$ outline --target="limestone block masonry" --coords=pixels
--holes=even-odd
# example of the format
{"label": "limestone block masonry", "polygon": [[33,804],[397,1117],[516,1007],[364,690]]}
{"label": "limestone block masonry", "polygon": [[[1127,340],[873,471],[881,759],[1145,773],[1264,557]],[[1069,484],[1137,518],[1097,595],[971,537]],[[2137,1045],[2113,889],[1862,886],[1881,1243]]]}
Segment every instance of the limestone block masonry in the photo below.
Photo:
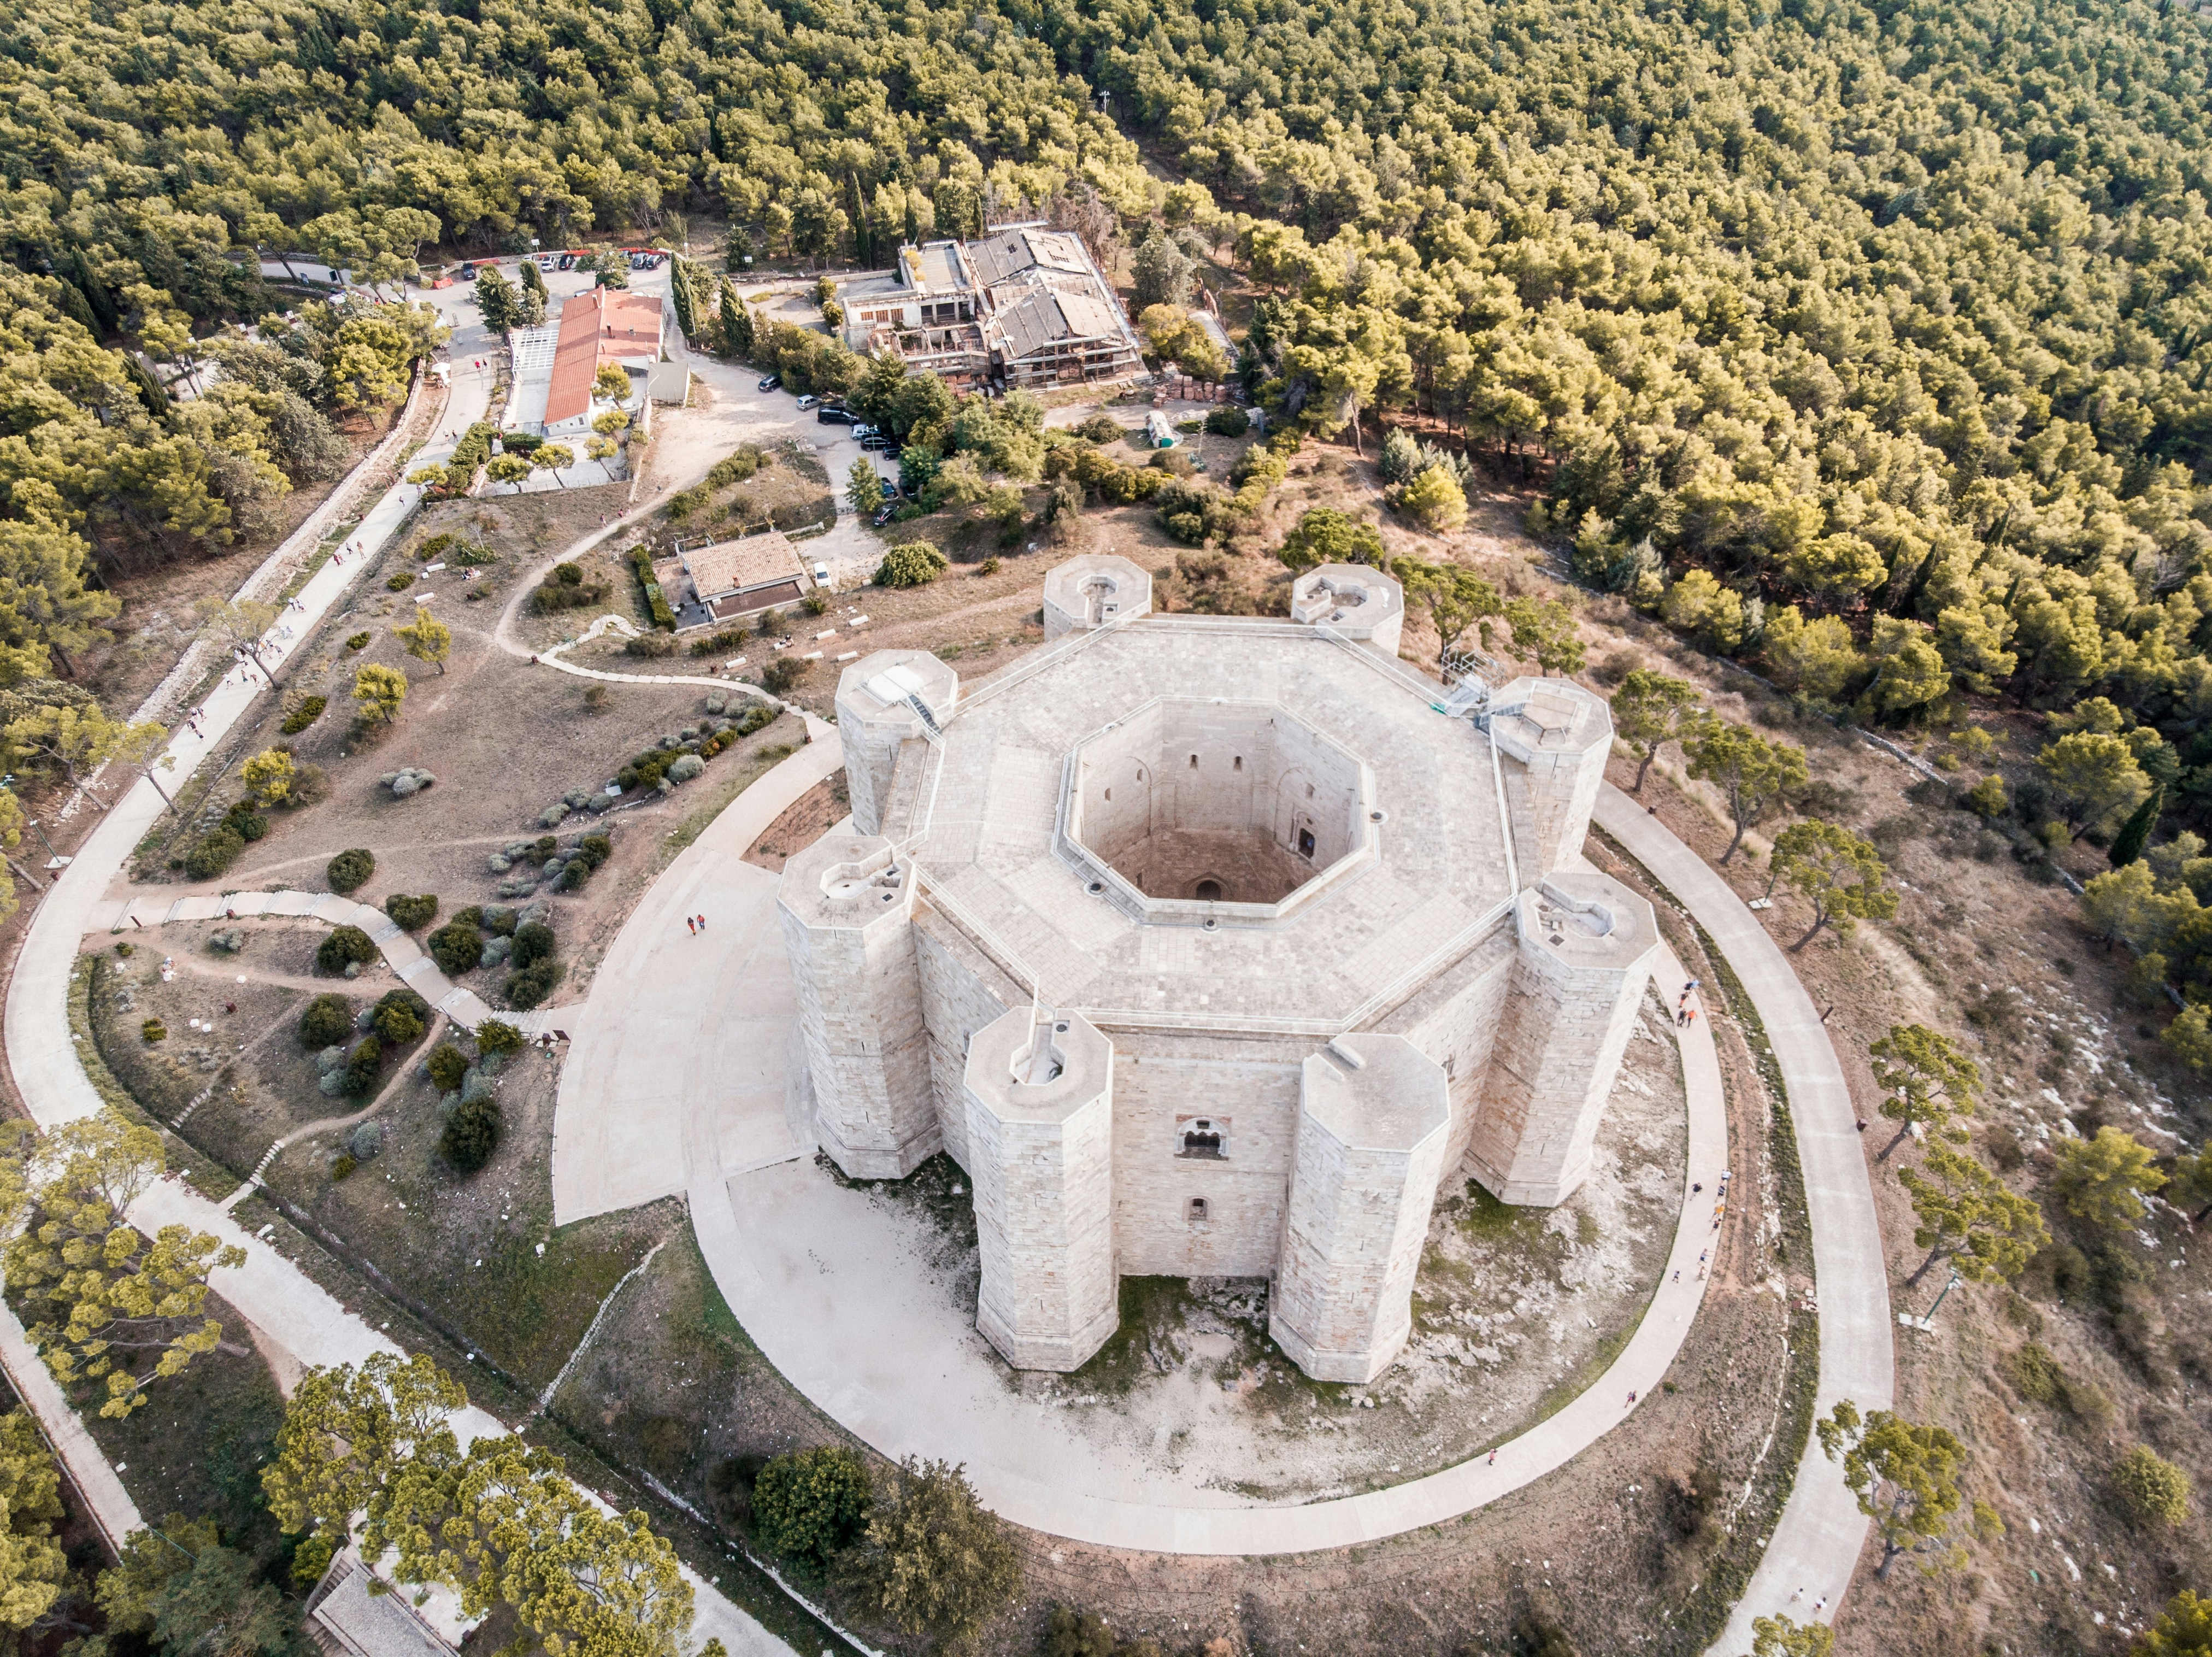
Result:
{"label": "limestone block masonry", "polygon": [[1393,1362],[1410,1334],[1410,1298],[1443,1163],[1450,1115],[1444,1071],[1403,1037],[1363,1033],[1338,1038],[1304,1062],[1294,1165],[1281,1253],[1270,1304],[1270,1334],[1290,1357],[1316,1380],[1364,1385]]}
{"label": "limestone block masonry", "polygon": [[866,834],[879,832],[897,759],[905,744],[934,732],[953,716],[959,685],[955,670],[927,651],[903,650],[873,653],[843,673],[836,698],[837,722],[844,755],[854,825]]}
{"label": "limestone block masonry", "polygon": [[1061,1017],[1024,1005],[1007,1013],[973,1037],[964,1077],[969,1170],[973,1178],[981,1266],[978,1328],[1015,1368],[1066,1372],[1077,1368],[1096,1352],[1117,1324],[1119,1281],[1113,1240],[1113,1048],[1107,1038],[1079,1016]]}
{"label": "limestone block masonry", "polygon": [[1631,1034],[1659,941],[1650,905],[1608,877],[1594,873],[1555,872],[1516,899],[1515,915],[1519,940],[1510,992],[1499,1032],[1486,1108],[1477,1116],[1468,1154],[1477,1175],[1498,1198],[1510,1203],[1552,1207],[1572,1194],[1587,1179],[1595,1130]]}
{"label": "limestone block masonry", "polygon": [[793,970],[802,1034],[817,1103],[817,1130],[822,1146],[847,1173],[856,1178],[902,1178],[939,1148],[942,1138],[933,1093],[912,922],[915,896],[915,868],[899,862],[888,839],[833,832],[787,862],[779,891],[779,918]]}
{"label": "limestone block masonry", "polygon": [[981,1267],[977,1326],[1012,1366],[1066,1371],[1085,1364],[1115,1326],[1121,1274],[1268,1279],[1273,1337],[1309,1374],[1359,1384],[1379,1375],[1404,1346],[1422,1240],[1437,1191],[1474,1177],[1508,1203],[1553,1205],[1580,1185],[1658,941],[1650,907],[1608,880],[1575,870],[1613,732],[1604,701],[1566,679],[1525,679],[1446,700],[1394,661],[1404,595],[1390,576],[1364,566],[1325,566],[1297,579],[1289,618],[1154,615],[1146,573],[1126,558],[1093,554],[1061,564],[1043,583],[1048,648],[975,688],[925,651],[880,651],[849,666],[836,691],[854,819],[787,865],[779,897],[823,1147],[848,1175],[898,1179],[942,1148],[974,1190]]}
{"label": "limestone block masonry", "polygon": [[1048,643],[1070,632],[1115,624],[1147,614],[1152,607],[1150,574],[1128,558],[1111,554],[1089,554],[1073,558],[1054,568],[1045,579],[1042,607],[1045,637]]}

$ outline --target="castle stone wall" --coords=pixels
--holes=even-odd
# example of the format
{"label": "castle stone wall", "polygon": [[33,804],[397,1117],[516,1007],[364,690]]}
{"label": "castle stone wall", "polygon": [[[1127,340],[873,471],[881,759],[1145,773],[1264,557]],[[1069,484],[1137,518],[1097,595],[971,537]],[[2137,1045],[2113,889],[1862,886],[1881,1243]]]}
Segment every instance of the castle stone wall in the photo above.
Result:
{"label": "castle stone wall", "polygon": [[1656,923],[1649,904],[1603,874],[1561,872],[1521,896],[1515,909],[1518,938],[1511,987],[1482,1105],[1476,1116],[1468,1153],[1474,1173],[1493,1194],[1509,1203],[1552,1206],[1572,1194],[1587,1177],[1595,1130],[1619,1069],[1658,946]]}
{"label": "castle stone wall", "polygon": [[1119,1304],[1113,1217],[1113,1051],[1105,1037],[1079,1017],[1038,1014],[1025,1002],[975,1034],[965,1072],[969,1149],[981,1259],[978,1327],[1010,1362],[1021,1368],[1068,1371],[1089,1359],[1116,1325]]}
{"label": "castle stone wall", "polygon": [[940,1144],[911,922],[915,893],[913,868],[895,863],[890,843],[880,838],[832,833],[788,861],[779,890],[779,917],[793,974],[822,1146],[848,1175],[857,1178],[903,1178]]}
{"label": "castle stone wall", "polygon": [[1440,1068],[1401,1037],[1361,1033],[1341,1037],[1304,1062],[1293,1176],[1270,1308],[1270,1334],[1305,1373],[1318,1380],[1364,1384],[1393,1362],[1410,1334],[1410,1298],[1440,1177],[1450,1121],[1445,1078]]}
{"label": "castle stone wall", "polygon": [[944,1148],[963,1168],[970,1171],[964,1074],[972,1037],[1014,1007],[1030,1005],[1029,993],[1008,978],[951,923],[933,914],[925,901],[918,911],[915,938],[923,1018],[927,1034],[930,1075]]}

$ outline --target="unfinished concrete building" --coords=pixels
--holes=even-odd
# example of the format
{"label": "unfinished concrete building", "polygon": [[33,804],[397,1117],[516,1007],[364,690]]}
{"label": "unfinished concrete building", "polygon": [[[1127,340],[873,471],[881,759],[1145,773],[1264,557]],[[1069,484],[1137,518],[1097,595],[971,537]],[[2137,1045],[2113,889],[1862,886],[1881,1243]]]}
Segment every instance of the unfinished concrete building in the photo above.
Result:
{"label": "unfinished concrete building", "polygon": [[1368,1382],[1401,1349],[1432,1203],[1470,1177],[1510,1203],[1556,1205],[1580,1185],[1657,946],[1650,906],[1577,858],[1613,735],[1604,702],[1559,679],[1436,687],[1395,661],[1403,597],[1390,577],[1364,566],[1326,566],[1299,577],[1289,620],[1152,615],[1148,576],[1127,559],[1091,555],[1047,576],[1047,645],[965,695],[952,667],[924,652],[881,651],[848,667],[836,696],[854,819],[787,865],[779,905],[798,989],[820,1143],[849,1175],[896,1179],[942,1149],[969,1173],[981,1247],[978,1327],[1013,1366],[1078,1368],[1114,1329],[1121,1276],[1268,1278],[1271,1334],[1316,1379]]}

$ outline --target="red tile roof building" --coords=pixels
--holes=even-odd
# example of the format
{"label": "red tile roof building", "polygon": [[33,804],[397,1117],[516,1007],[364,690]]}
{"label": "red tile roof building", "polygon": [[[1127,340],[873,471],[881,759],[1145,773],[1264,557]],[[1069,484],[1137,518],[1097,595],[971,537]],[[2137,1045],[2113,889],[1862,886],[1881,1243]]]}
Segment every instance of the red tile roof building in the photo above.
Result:
{"label": "red tile roof building", "polygon": [[604,287],[568,298],[562,309],[543,423],[549,435],[565,428],[589,423],[594,380],[600,367],[608,363],[647,372],[659,358],[662,345],[663,301]]}

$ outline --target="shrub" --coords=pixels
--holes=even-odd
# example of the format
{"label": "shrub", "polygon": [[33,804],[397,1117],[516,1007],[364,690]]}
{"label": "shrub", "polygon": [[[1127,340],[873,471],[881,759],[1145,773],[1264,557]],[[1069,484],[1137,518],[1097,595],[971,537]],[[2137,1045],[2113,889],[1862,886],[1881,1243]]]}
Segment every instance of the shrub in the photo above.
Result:
{"label": "shrub", "polygon": [[651,617],[655,626],[672,632],[675,626],[674,614],[658,581],[653,575],[650,551],[641,543],[631,547],[631,560],[644,594]]}
{"label": "shrub", "polygon": [[1104,445],[1118,442],[1132,434],[1109,416],[1102,412],[1090,417],[1073,429],[1077,435],[1093,445]]}
{"label": "shrub", "polygon": [[382,1046],[375,1035],[368,1035],[362,1038],[348,1056],[340,1091],[347,1096],[356,1098],[367,1096],[374,1090],[382,1063]]}
{"label": "shrub", "polygon": [[2113,1469],[2113,1483],[2124,1507],[2139,1523],[2177,1526],[2188,1518],[2191,1480],[2184,1470],[2164,1459],[2147,1446],[2138,1445],[2121,1458]]}
{"label": "shrub", "polygon": [[486,1097],[459,1102],[447,1118],[440,1141],[440,1151],[457,1171],[466,1175],[483,1167],[497,1147],[502,1124],[499,1107],[495,1099]]}
{"label": "shrub", "polygon": [[511,959],[512,964],[518,971],[553,957],[557,942],[553,929],[543,922],[533,922],[518,928],[514,935],[514,950]]}
{"label": "shrub", "polygon": [[439,899],[434,894],[411,895],[395,893],[387,898],[384,905],[385,912],[404,930],[411,932],[419,930],[434,918],[438,911]]}
{"label": "shrub", "polygon": [[334,1183],[344,1180],[358,1169],[358,1161],[350,1152],[341,1154],[334,1161],[331,1167],[331,1177]]}
{"label": "shrub", "polygon": [[167,1033],[166,1026],[159,1018],[149,1018],[143,1021],[141,1028],[142,1039],[149,1045],[155,1044],[166,1039]]}
{"label": "shrub", "polygon": [[409,1005],[387,999],[378,1005],[374,1016],[374,1029],[387,1042],[395,1047],[403,1047],[418,1039],[422,1034],[425,1026],[422,1018]]}
{"label": "shrub", "polygon": [[480,964],[483,953],[483,938],[475,925],[465,923],[458,917],[428,936],[427,947],[438,968],[451,978],[472,970]]}
{"label": "shrub", "polygon": [[611,838],[604,832],[585,835],[579,842],[576,850],[576,856],[584,861],[594,871],[605,862],[611,854]]}
{"label": "shrub", "polygon": [[431,1083],[441,1093],[459,1093],[469,1068],[468,1060],[452,1042],[441,1042],[428,1055],[426,1063]]}
{"label": "shrub", "polygon": [[505,1056],[519,1051],[524,1045],[523,1034],[516,1026],[507,1021],[495,1019],[483,1020],[474,1032],[479,1051],[490,1056]]}
{"label": "shrub", "polygon": [[364,1122],[356,1124],[349,1134],[347,1140],[348,1149],[357,1161],[364,1162],[374,1159],[383,1148],[384,1130],[380,1123]]}
{"label": "shrub", "polygon": [[1209,411],[1204,421],[1205,430],[1213,435],[1231,437],[1242,436],[1249,429],[1250,418],[1243,408],[1231,405],[1216,408]]}
{"label": "shrub", "polygon": [[457,539],[453,533],[442,533],[427,539],[416,549],[414,556],[418,561],[428,563],[436,559],[453,547]]}
{"label": "shrub", "polygon": [[1020,1584],[1018,1554],[1006,1524],[982,1507],[960,1470],[948,1464],[908,1458],[872,1506],[862,1545],[853,1551],[852,1585],[871,1616],[909,1635],[929,1635],[950,1648],[959,1649],[1012,1600]]}
{"label": "shrub", "polygon": [[326,993],[315,996],[301,1012],[298,1026],[299,1039],[303,1048],[319,1051],[344,1040],[353,1031],[354,1025],[350,1004],[340,996]]}
{"label": "shrub", "polygon": [[326,879],[332,890],[342,894],[349,894],[365,884],[374,874],[375,862],[373,854],[368,850],[356,848],[343,851],[331,858],[326,867]]}
{"label": "shrub", "polygon": [[914,541],[888,549],[874,577],[877,584],[889,588],[908,588],[926,584],[936,579],[949,565],[946,557],[933,545],[926,541]]}
{"label": "shrub", "polygon": [[388,577],[384,584],[387,590],[396,593],[405,590],[414,583],[416,577],[413,574],[401,570]]}
{"label": "shrub", "polygon": [[242,801],[233,804],[226,813],[224,821],[227,826],[236,832],[244,842],[250,844],[265,837],[269,825],[267,818],[253,810],[250,805]]}
{"label": "shrub", "polygon": [[371,632],[365,631],[349,637],[345,642],[346,647],[350,650],[357,652],[366,648],[374,637]]}
{"label": "shrub", "polygon": [[678,756],[670,765],[665,774],[672,782],[680,783],[692,780],[702,773],[705,763],[697,754],[685,753]]}
{"label": "shrub", "polygon": [[763,687],[772,695],[784,696],[805,675],[807,664],[801,661],[786,656],[778,658],[770,663],[763,673]]}
{"label": "shrub", "polygon": [[313,695],[304,698],[286,716],[279,728],[283,734],[296,734],[308,728],[327,707],[327,697]]}
{"label": "shrub", "polygon": [[514,1007],[526,1009],[536,1007],[551,992],[563,974],[558,961],[543,959],[510,977],[504,989],[505,998]]}
{"label": "shrub", "polygon": [[679,648],[677,640],[665,633],[649,632],[637,635],[626,640],[623,647],[625,654],[637,657],[655,658],[675,655]]}
{"label": "shrub", "polygon": [[184,862],[186,874],[197,880],[216,878],[225,873],[243,850],[246,842],[235,825],[226,820],[198,841],[187,853]]}
{"label": "shrub", "polygon": [[363,930],[352,925],[343,925],[334,929],[319,947],[316,958],[318,966],[327,972],[343,972],[349,965],[369,963],[377,958],[376,947]]}
{"label": "shrub", "polygon": [[766,1548],[786,1557],[809,1559],[822,1568],[857,1539],[865,1523],[872,1491],[867,1469],[860,1454],[842,1446],[828,1446],[778,1455],[767,1462],[756,1480],[751,1503],[756,1538]]}
{"label": "shrub", "polygon": [[[536,589],[532,596],[532,608],[542,613],[556,612],[596,605],[605,600],[610,590],[605,582],[584,582],[580,580],[573,582],[550,580]],[[576,570],[576,566],[565,564],[556,569]]]}
{"label": "shrub", "polygon": [[744,628],[741,625],[721,630],[709,636],[693,640],[689,647],[690,655],[696,656],[708,656],[742,648],[747,637]]}

